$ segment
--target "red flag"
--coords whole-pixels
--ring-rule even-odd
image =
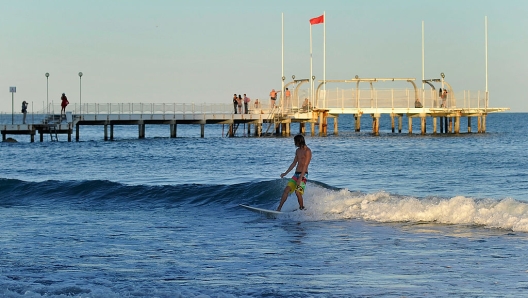
[[[313,25],[317,24],[324,23],[324,15],[321,15],[321,16],[310,19],[310,24]]]

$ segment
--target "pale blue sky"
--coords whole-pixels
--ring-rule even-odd
[[[58,102],[62,91],[67,94],[71,102],[79,102],[79,71],[83,71],[82,84],[82,103],[131,102],[196,102],[231,102],[232,93],[245,94],[253,98],[265,98],[271,89],[281,87],[281,13],[284,13],[285,35],[285,77],[308,78],[310,73],[309,56],[309,19],[326,12],[326,79],[348,79],[358,75],[362,77],[411,77],[420,82],[422,76],[421,53],[421,22],[425,21],[425,78],[437,78],[442,71],[454,90],[485,90],[484,16],[488,16],[488,46],[490,107],[510,107],[513,112],[528,112],[528,99],[523,89],[528,68],[528,0],[489,1],[485,0],[454,0],[432,1],[415,0],[327,1],[288,1],[196,0],[188,1],[138,0],[88,1],[66,0],[2,0],[3,15],[0,21],[2,42],[0,46],[0,86],[4,91],[0,97],[0,111],[11,111],[11,96],[8,86],[16,86],[16,111],[22,99],[33,103],[40,110],[46,99],[46,80],[44,73],[49,72],[49,99]],[[323,76],[323,25],[315,25],[313,29],[314,75],[320,80]],[[389,82],[378,88],[391,88]]]

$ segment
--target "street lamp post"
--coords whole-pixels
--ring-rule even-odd
[[[46,109],[47,115],[49,115],[49,94],[48,83],[48,79],[50,74],[49,73],[45,73],[46,78],[47,82],[47,92]]]
[[[81,72],[78,73],[80,80],[80,115],[82,115],[82,102],[81,98],[82,92],[81,94],[81,89],[82,83],[81,85],[81,80],[83,73]]]
[[[16,91],[16,87],[10,87],[10,91],[12,94],[12,126],[14,123],[14,94]]]

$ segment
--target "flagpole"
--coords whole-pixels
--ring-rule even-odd
[[[323,13],[323,21],[324,19],[323,26],[324,31],[323,36],[324,41],[323,48],[323,85],[324,95],[323,99],[324,103],[324,107],[326,108],[326,19],[325,10]]]
[[[424,21],[422,21],[422,89],[424,89],[424,81],[423,83],[424,77],[424,45]]]
[[[312,106],[314,106],[313,82],[312,55],[312,24],[310,24],[310,101],[312,102]]]
[[[425,98],[424,100],[425,94],[425,85],[424,81],[425,75],[425,58],[424,37],[424,21],[422,21],[422,105],[426,106],[425,105]]]
[[[282,74],[281,79],[282,83],[281,92],[281,96],[280,107],[281,105],[284,109],[284,78],[285,80],[284,73],[284,13],[281,14],[282,23],[281,27],[282,37]]]
[[[487,110],[489,97],[488,88],[488,27],[487,16],[485,16],[485,107]]]

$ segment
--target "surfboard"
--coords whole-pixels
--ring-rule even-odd
[[[282,212],[274,210],[270,210],[261,208],[254,207],[242,204],[239,205],[239,206],[254,212],[258,213],[263,214],[270,218],[275,218],[279,215],[283,213]]]

